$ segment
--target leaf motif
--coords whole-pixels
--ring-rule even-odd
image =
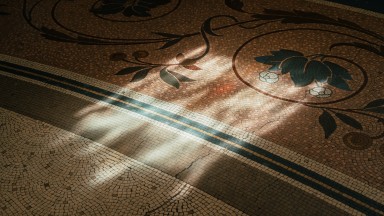
[[[264,9],[264,13],[270,15],[286,16],[292,16],[295,14],[292,12],[280,10],[270,9]]]
[[[280,49],[280,50],[276,52],[277,51],[272,51],[272,52],[275,57],[282,58],[286,58],[294,56],[304,56],[304,54],[300,52],[292,50],[284,49]]]
[[[364,109],[371,108],[375,107],[384,106],[384,99],[378,99],[373,101],[372,101],[367,104],[364,108]]]
[[[352,80],[351,76],[347,70],[339,65],[328,61],[323,62],[315,60],[309,60],[303,53],[292,50],[282,49],[278,51],[271,51],[272,55],[255,57],[255,61],[272,66],[267,70],[272,71],[277,71],[281,70],[281,73],[284,74],[290,73],[290,76],[296,87],[300,87],[308,85],[315,80],[319,82],[327,82],[331,85],[338,88],[345,90],[351,90],[348,84],[345,80]]]
[[[191,70],[201,70],[201,68],[195,65],[181,65],[185,68]]]
[[[218,34],[214,33],[211,27],[211,23],[212,17],[210,18],[205,21],[204,22],[202,25],[202,30],[207,33],[214,36],[219,36]]]
[[[295,86],[300,87],[305,86],[313,82],[314,80],[314,76],[312,70],[307,73],[304,72],[305,70],[306,63],[308,62],[308,59],[304,57],[292,57],[287,60],[285,60],[281,63],[282,73],[283,74],[290,72],[289,73],[291,78],[295,85]]]
[[[320,20],[325,21],[323,20],[330,21],[335,21],[331,18],[318,13],[312,12],[308,12],[296,10],[294,10],[294,13],[299,16],[301,17],[305,17],[307,18]]]
[[[135,0],[137,1],[133,1],[124,11],[123,14],[128,17],[133,16],[144,17],[148,17],[152,15],[149,13],[150,9],[152,9],[162,5],[165,5],[171,2],[171,0],[155,0],[157,1],[151,0]]]
[[[41,31],[44,33],[41,35],[47,39],[48,39],[56,41],[65,42],[74,42],[76,41],[75,38],[72,37],[64,33],[58,31],[54,29],[50,29],[43,26],[42,28],[41,26]]]
[[[319,117],[319,122],[323,129],[325,134],[325,138],[328,139],[336,129],[337,127],[335,120],[327,111],[323,111],[323,112]]]
[[[313,61],[309,61],[306,65],[306,69],[305,67],[304,73],[309,73],[313,74],[314,78],[319,82],[326,82],[331,75],[331,72],[329,68],[321,62],[320,61],[312,60]]]
[[[144,66],[137,66],[133,67],[128,67],[121,70],[114,75],[125,75],[133,73],[139,71],[146,69],[148,69],[148,67]]]
[[[180,86],[180,84],[177,78],[166,69],[168,68],[163,68],[160,72],[160,76],[163,81],[172,86],[178,89]]]
[[[148,69],[141,70],[136,73],[133,77],[131,81],[132,82],[136,82],[141,80],[145,78],[148,74],[151,69],[152,68],[148,68]]]
[[[328,61],[324,61],[323,63],[328,66],[332,73],[332,75],[335,75],[340,77],[344,79],[351,80],[352,80],[352,78],[348,71],[348,70],[343,67],[339,65]]]
[[[91,12],[97,14],[106,15],[111,14],[115,14],[120,12],[124,10],[125,9],[123,5],[122,4],[114,3],[112,4],[106,4],[102,5],[97,8],[95,8],[91,9]]]
[[[128,17],[134,16],[143,17],[148,17],[152,15],[149,13],[150,9],[155,8],[161,5],[164,5],[170,3],[170,0],[137,0],[130,2],[128,6],[126,6],[126,5],[128,1],[126,0],[102,0],[102,5],[96,8],[91,9],[91,12],[97,14],[105,15],[118,13],[123,12],[123,16],[124,15]]]
[[[339,76],[333,76],[328,83],[329,84],[340,89],[348,91],[352,91],[351,90],[348,84],[344,79]]]
[[[232,9],[233,9],[237,11],[243,12],[243,9],[242,9],[244,5],[242,1],[240,0],[225,0],[225,4]]]
[[[336,117],[338,117],[341,121],[350,126],[354,127],[354,128],[362,130],[363,129],[361,123],[356,120],[353,118],[344,114],[340,113],[335,113]]]
[[[160,49],[164,49],[172,46],[176,44],[180,41],[181,41],[182,38],[179,38],[177,39],[167,41],[162,47],[158,48]]]
[[[365,109],[366,111],[373,112],[377,113],[384,114],[384,107],[376,107],[372,108],[369,108]]]
[[[169,33],[157,32],[152,32],[155,34],[168,38],[179,38],[183,36]]]
[[[292,50],[282,49],[278,51],[271,51],[272,55],[273,56],[265,56],[255,57],[255,60],[261,63],[262,63],[275,66],[275,67],[279,66],[282,61],[291,57],[299,56],[303,56],[304,55],[300,52],[294,51]]]
[[[260,57],[255,57],[255,60],[258,62],[266,64],[270,64],[273,65],[277,63],[273,62],[272,64],[271,59],[273,56],[258,56]]]
[[[196,80],[194,80],[189,78],[179,73],[171,71],[167,71],[170,73],[174,76],[181,82],[192,82]]]

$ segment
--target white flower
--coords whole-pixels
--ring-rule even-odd
[[[264,71],[259,74],[259,79],[264,82],[270,83],[274,83],[278,81],[279,79],[279,75],[275,73],[267,71]]]
[[[309,91],[311,95],[315,96],[319,98],[323,98],[330,97],[332,93],[332,91],[330,89],[322,87],[316,87],[314,88]]]

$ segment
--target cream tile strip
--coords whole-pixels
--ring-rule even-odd
[[[62,214],[75,215],[79,214],[94,215],[150,215],[168,214],[175,212],[185,215],[189,214],[206,215],[218,214],[223,215],[245,215],[240,211],[198,189],[173,177],[113,150],[103,145],[40,121],[0,108],[0,122],[5,125],[0,132],[2,145],[0,147],[4,157],[0,162],[1,172],[7,180],[1,183],[1,193],[0,202],[4,205],[3,209],[7,214],[34,215]]]
[[[352,178],[303,156],[254,135],[214,120],[199,114],[188,111],[177,105],[162,101],[156,99],[133,91],[128,89],[119,87],[77,74],[43,65],[31,62],[26,62],[22,60],[7,56],[1,55],[1,58],[11,62],[20,64],[21,63],[26,66],[52,72],[54,74],[61,75],[65,77],[74,79],[95,86],[130,97],[140,101],[150,103],[155,106],[184,116],[191,119],[205,124],[216,129],[238,137],[243,140],[289,160],[329,178],[346,186],[352,189],[359,191],[364,188],[363,195],[382,203],[383,201],[383,192],[369,186]],[[253,161],[244,158],[222,148],[222,151],[261,169],[275,175],[273,176],[282,176],[278,173],[275,173],[269,169],[259,165]],[[280,178],[295,185],[303,188],[302,184],[301,184],[285,178]],[[321,197],[325,195],[320,194],[317,196]],[[171,131],[176,129],[169,127]],[[312,188],[312,193],[317,193],[313,190]],[[157,121],[156,124],[160,124]]]

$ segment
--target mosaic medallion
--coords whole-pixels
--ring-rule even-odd
[[[356,150],[364,150],[369,148],[373,144],[373,140],[371,137],[364,133],[358,132],[351,132],[344,135],[343,140],[344,144],[350,148]],[[384,150],[383,146],[382,148],[381,146],[381,150]]]
[[[235,61],[233,68],[239,79],[250,87],[263,94],[273,98],[291,102],[309,104],[330,104],[340,102],[354,97],[364,89],[367,83],[367,76],[366,72],[352,61],[349,60],[350,56],[340,56],[325,52],[319,51],[319,47],[313,47],[315,43],[333,45],[329,36],[329,32],[318,29],[309,31],[301,29],[290,29],[288,32],[278,30],[267,35],[258,35],[245,43],[238,49],[234,57]],[[276,41],[276,45],[261,46],[260,44],[266,44],[268,41]],[[308,34],[313,34],[316,41],[308,40]],[[306,47],[307,53],[302,52],[302,47]],[[344,39],[343,37],[335,35],[335,38]],[[302,39],[301,43],[296,42]],[[253,66],[249,66],[250,61]]]

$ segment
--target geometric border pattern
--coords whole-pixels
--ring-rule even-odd
[[[259,147],[236,136],[222,131],[215,128],[173,112],[166,110],[145,102],[92,85],[45,71],[12,63],[8,61],[0,61],[0,70],[17,76],[24,77],[74,92],[109,104],[135,113],[165,124],[182,131],[207,141],[211,143],[259,164],[311,188],[360,212],[370,215],[375,215],[384,214],[384,204],[358,191],[344,185],[330,178],[292,161]],[[383,198],[381,194],[379,198]]]

